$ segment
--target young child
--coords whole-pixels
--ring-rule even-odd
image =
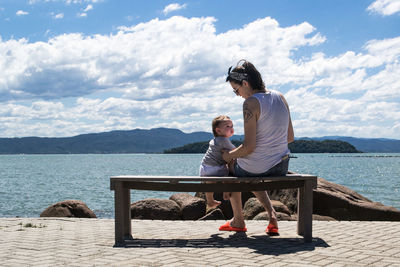
[[[233,125],[232,121],[229,117],[224,115],[220,115],[213,119],[212,123],[212,127],[214,138],[210,140],[208,149],[203,158],[201,164],[199,172],[201,176],[228,176],[229,172],[229,169],[226,162],[222,159],[222,150],[231,150],[236,148],[229,139],[234,133]],[[213,192],[205,192],[206,196],[207,206],[210,208],[214,208],[221,204],[221,202],[215,200],[213,196]]]

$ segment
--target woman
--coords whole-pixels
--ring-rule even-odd
[[[229,69],[226,81],[230,83],[235,93],[245,99],[243,106],[244,130],[244,143],[232,151],[223,151],[223,159],[228,163],[235,159],[234,168],[234,176],[245,177],[259,177],[275,175],[286,175],[288,170],[289,154],[288,143],[294,142],[294,134],[288,105],[285,99],[281,93],[275,91],[267,90],[260,74],[253,64],[245,60],[241,60],[233,70]],[[233,231],[242,232],[246,230],[242,209],[241,192],[231,192],[230,197],[234,218],[219,228],[223,231]],[[278,235],[278,226],[276,214],[266,191],[261,191],[257,192],[253,192],[268,213],[270,220],[266,232],[271,235]]]

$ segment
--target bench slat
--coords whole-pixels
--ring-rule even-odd
[[[113,176],[111,177],[111,181],[133,181],[131,180],[138,181],[173,181],[177,182],[182,181],[217,181],[226,182],[249,181],[272,180],[288,179],[297,180],[304,180],[308,179],[313,180],[317,177],[313,175],[297,174],[288,174],[285,176],[279,176],[257,177],[234,177],[230,176],[222,177],[211,177],[189,176],[138,176],[140,175],[135,176],[131,175]]]
[[[125,188],[140,190],[162,191],[179,192],[240,192],[261,191],[271,189],[277,189],[298,188],[303,186],[304,182],[305,181],[296,180],[292,181],[270,181],[254,183],[222,183],[220,182],[211,184],[201,183],[177,183],[159,182],[137,181],[119,182],[123,183]]]
[[[268,182],[268,185],[261,185],[258,190],[264,190],[263,187],[270,189],[276,189],[275,185],[280,186],[283,188],[294,188],[299,187],[297,181],[303,182],[309,180],[312,182],[315,189],[317,185],[317,176],[307,175],[289,174],[285,176],[257,177],[211,177],[189,176],[113,176],[110,180],[111,190],[115,190],[115,184],[123,182],[126,187],[132,189],[163,191],[177,191],[184,190],[180,192],[202,192],[203,189],[212,192],[222,192],[220,188],[216,189],[212,188],[217,184],[206,185],[200,183],[205,182],[220,182],[225,183],[225,191],[229,188],[236,188],[233,190],[237,190],[244,192],[244,189],[240,190],[241,186],[234,186],[230,187],[226,184],[232,184],[240,182],[242,184],[248,182],[258,184],[262,182]],[[250,187],[257,189],[257,184]],[[254,189],[249,190],[254,192]],[[232,189],[228,190],[233,192]],[[169,190],[166,189],[168,186]]]

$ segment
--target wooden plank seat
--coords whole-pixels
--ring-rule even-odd
[[[312,175],[302,174],[287,174],[286,176],[272,177],[210,177],[188,176],[132,176],[128,175],[122,176],[114,176],[110,178],[111,190],[114,190],[115,198],[115,246],[125,246],[127,240],[133,239],[132,235],[131,224],[130,189],[141,190],[183,192],[241,192],[260,191],[270,189],[277,189],[298,188],[298,214],[297,233],[304,237],[305,242],[312,242],[312,219],[313,189],[317,187],[317,177]],[[207,181],[216,183],[209,184]]]

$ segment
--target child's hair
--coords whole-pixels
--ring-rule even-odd
[[[216,128],[218,128],[219,124],[224,121],[231,121],[230,117],[229,117],[225,115],[220,115],[216,117],[215,117],[212,122],[212,129],[214,137],[217,137],[218,135],[216,131]]]

